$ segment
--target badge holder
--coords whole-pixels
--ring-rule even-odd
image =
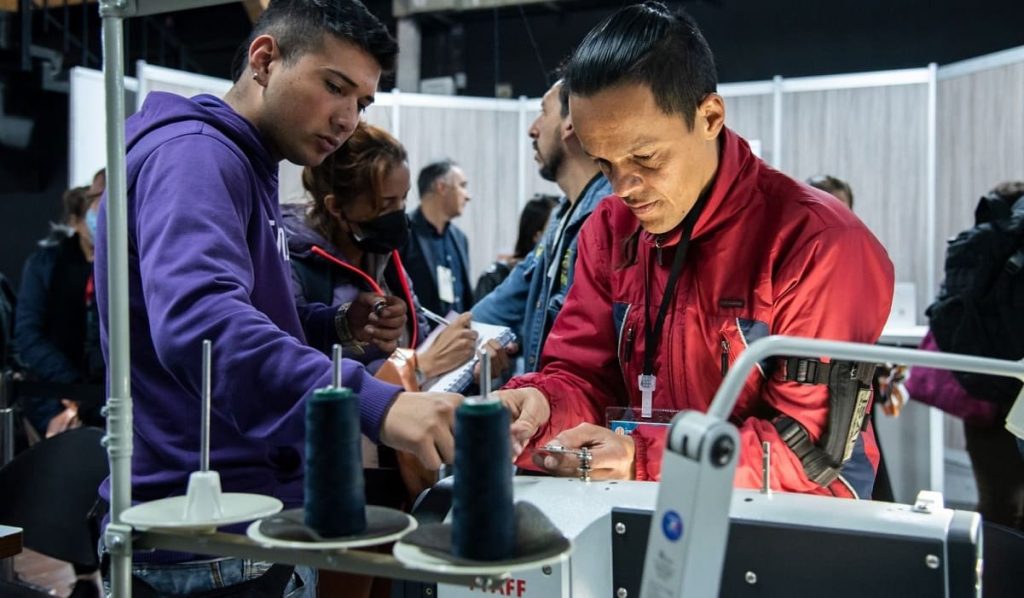
[[[218,527],[252,520],[279,512],[284,506],[278,498],[248,493],[222,493],[219,473],[209,469],[211,389],[211,341],[203,340],[202,385],[201,468],[190,475],[186,496],[177,496],[140,504],[127,509],[122,513],[121,520],[139,530],[165,530],[188,531],[199,533],[213,533]]]

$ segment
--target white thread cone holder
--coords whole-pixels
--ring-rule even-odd
[[[221,503],[221,487],[219,473],[215,471],[195,471],[190,474],[183,516],[183,522],[216,520],[222,518],[223,514]]]

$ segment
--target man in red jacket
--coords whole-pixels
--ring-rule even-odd
[[[572,476],[578,465],[575,457],[534,450],[549,444],[590,448],[594,478],[659,480],[666,424],[682,409],[706,410],[731,363],[753,340],[772,334],[871,343],[878,339],[890,308],[894,272],[885,250],[857,217],[836,199],[774,170],[752,154],[746,141],[725,127],[725,101],[719,96],[712,54],[695,22],[685,12],[671,12],[658,2],[621,9],[589,33],[571,60],[566,75],[573,127],[586,152],[599,164],[616,194],[598,207],[580,234],[576,281],[546,343],[540,371],[512,380],[500,396],[511,411],[519,465]],[[843,363],[819,361],[786,364],[779,358],[751,373],[731,418],[740,430],[741,453],[734,482],[741,487],[761,486],[762,441],[770,442],[773,489],[847,497],[870,496],[878,453],[870,425],[858,433],[869,396],[864,383],[872,366],[851,364],[845,390],[825,384]],[[857,406],[836,451],[833,442],[831,469],[817,470],[810,458],[823,453],[829,433],[830,394]],[[631,431],[625,434],[610,431],[609,425]]]

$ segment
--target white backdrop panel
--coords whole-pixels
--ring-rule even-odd
[[[787,93],[783,95],[782,146],[781,169],[802,180],[817,174],[830,174],[851,182],[855,197],[854,210],[885,246],[894,264],[897,281],[916,283],[918,319],[923,322],[923,309],[933,292],[927,287],[927,228],[926,224],[927,204],[927,86],[923,84]]]
[[[68,175],[69,186],[89,185],[94,174],[106,165],[106,133],[105,92],[102,71],[75,67],[70,70],[69,115]],[[134,113],[138,83],[137,79],[125,77],[125,100],[126,112]]]

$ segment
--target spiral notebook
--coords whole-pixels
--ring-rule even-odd
[[[478,355],[473,357],[462,365],[430,382],[422,390],[427,391],[461,393],[473,382],[473,370],[479,360]],[[490,340],[497,340],[502,347],[506,346],[513,341],[515,336],[511,329],[505,326],[480,323],[475,321],[470,324],[472,329],[478,332],[480,346]],[[438,326],[428,337],[418,350],[428,348],[443,327]],[[449,314],[449,320],[457,314]]]

